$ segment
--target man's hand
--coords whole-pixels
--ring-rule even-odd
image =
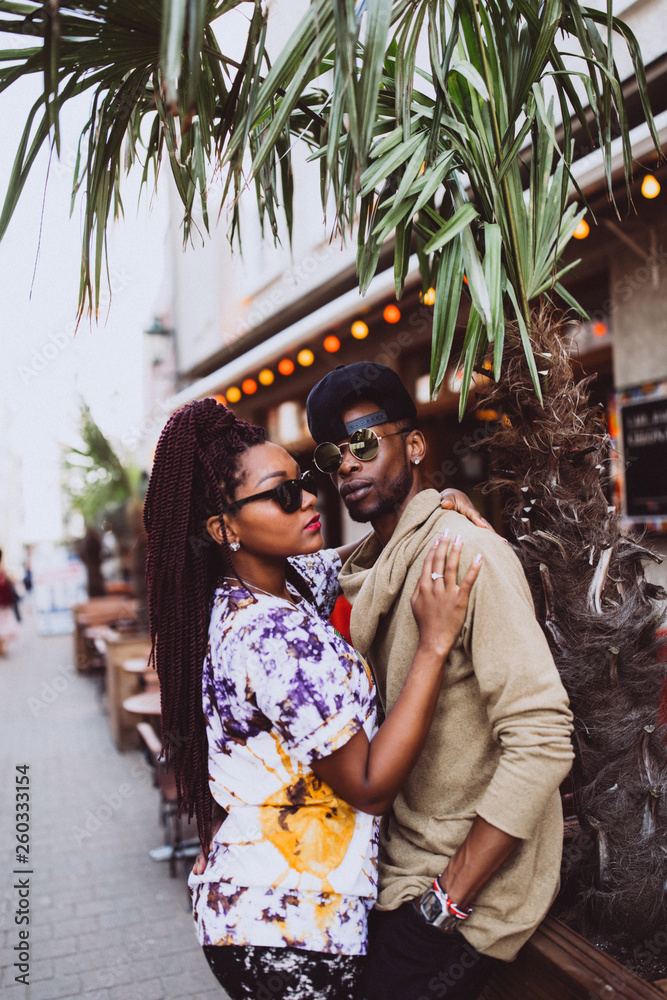
[[[447,488],[441,492],[441,508],[453,510],[465,516],[473,523],[477,526],[493,531],[491,524],[482,516],[467,495],[461,491],[454,488]]]

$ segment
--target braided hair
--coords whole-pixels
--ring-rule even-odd
[[[239,468],[242,455],[250,448],[265,441],[265,431],[236,417],[232,411],[210,398],[189,403],[171,416],[158,441],[144,508],[144,522],[148,538],[146,573],[151,643],[150,661],[158,672],[161,692],[162,736],[165,756],[175,772],[180,809],[196,815],[199,838],[207,851],[211,830],[211,799],[208,786],[208,748],[202,702],[202,669],[207,647],[208,627],[214,590],[222,568],[220,547],[207,534],[206,519],[220,514],[223,537],[222,554],[230,571],[233,567],[222,512],[224,504],[233,500],[241,479]]]

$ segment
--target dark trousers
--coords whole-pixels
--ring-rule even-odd
[[[204,946],[204,953],[213,973],[232,1000],[358,1000],[358,985],[360,970],[365,960],[363,956],[321,953],[288,947],[279,948],[255,946]]]
[[[406,902],[395,911],[372,911],[369,928],[369,950],[362,977],[362,997],[367,1000],[476,1000],[499,960],[482,955],[468,943],[458,931],[444,932],[426,923],[411,902]]]

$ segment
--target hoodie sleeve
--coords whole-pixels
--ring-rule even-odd
[[[531,835],[549,800],[570,769],[573,757],[571,742],[572,718],[567,697],[544,635],[536,619],[531,595],[522,567],[512,550],[496,536],[484,538],[484,563],[472,592],[463,639],[470,657],[492,730],[492,738],[502,747],[498,767],[477,808],[478,815],[512,836],[523,839]],[[477,550],[478,535],[472,544],[465,545],[461,565],[466,567]]]

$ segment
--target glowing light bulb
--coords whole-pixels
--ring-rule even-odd
[[[239,402],[242,397],[241,390],[236,386],[232,386],[228,388],[226,395],[228,402],[233,404]]]
[[[329,353],[333,353],[337,352],[340,348],[341,344],[339,338],[334,335],[330,335],[325,338],[323,343],[324,349]]]
[[[288,376],[292,374],[295,369],[295,365],[290,359],[286,358],[280,361],[278,365],[278,369],[280,373],[284,376]]]
[[[369,330],[368,326],[361,320],[356,320],[351,327],[351,333],[354,338],[360,340],[368,336]]]
[[[429,306],[434,305],[436,296],[435,289],[432,287],[425,292],[423,296],[423,303]]]
[[[218,394],[213,397],[216,401],[217,402],[225,406],[227,402],[225,396],[221,394]]]
[[[264,369],[259,372],[258,379],[261,385],[266,386],[273,384],[275,377],[273,372],[269,369]]]
[[[297,358],[298,363],[302,366],[306,367],[311,365],[314,361],[314,356],[313,352],[309,349],[305,348],[298,353]]]
[[[256,380],[249,378],[244,380],[242,384],[242,390],[246,395],[250,395],[254,394],[257,390],[258,386]]]
[[[394,303],[386,306],[383,312],[383,318],[387,323],[394,324],[400,321],[401,317],[401,313],[398,307]]]
[[[590,228],[589,224],[584,220],[586,219],[581,219],[573,233],[574,238],[579,240],[583,240],[588,236],[590,232]]]
[[[647,174],[642,181],[641,192],[645,198],[650,199],[657,197],[660,192],[661,188],[660,184],[654,176],[650,174]]]

